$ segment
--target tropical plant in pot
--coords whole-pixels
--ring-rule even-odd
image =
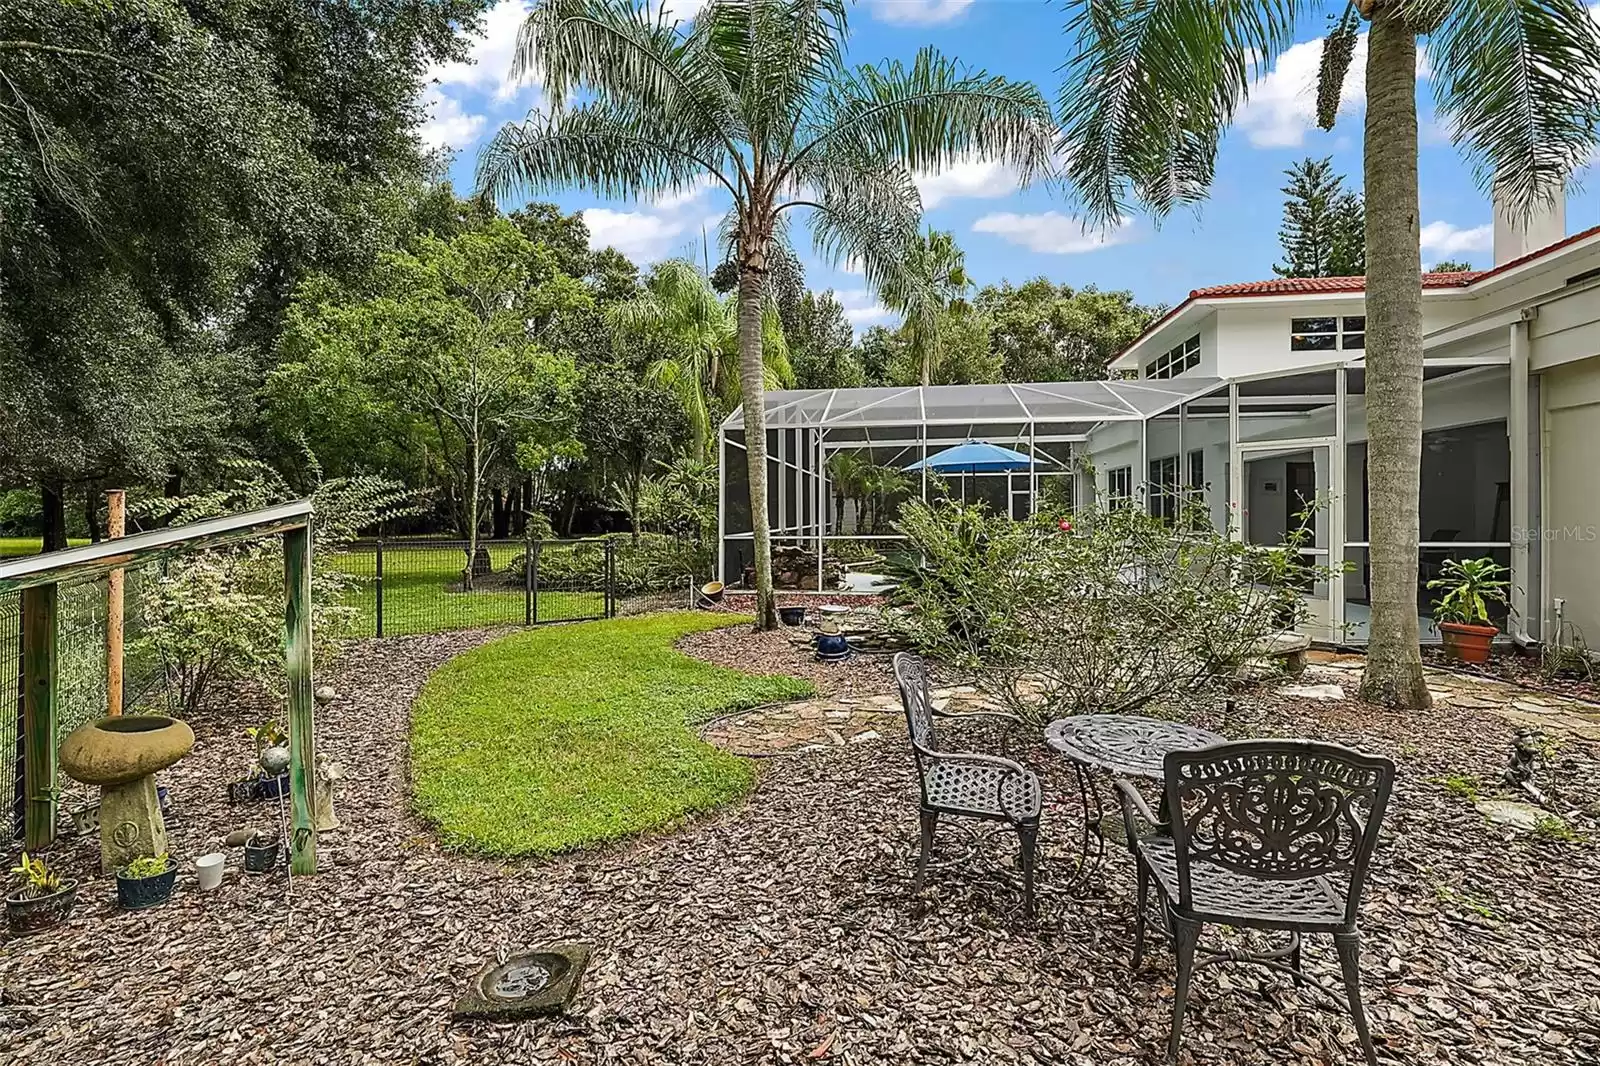
[[[1442,590],[1443,594],[1433,603],[1434,619],[1441,633],[1446,650],[1456,660],[1480,665],[1488,660],[1492,642],[1500,630],[1489,619],[1489,604],[1505,604],[1510,584],[1503,576],[1510,571],[1489,557],[1463,560],[1446,560],[1441,570],[1441,576],[1428,582],[1428,589]]]
[[[244,868],[248,873],[269,873],[277,864],[280,843],[277,836],[257,833],[244,842]]]
[[[40,858],[30,856],[24,851],[19,866],[12,870],[22,879],[22,888],[6,898],[6,912],[9,929],[13,935],[21,935],[49,928],[65,920],[75,903],[78,881],[74,879],[64,879]]]
[[[141,910],[158,905],[170,898],[176,880],[177,864],[166,852],[159,855],[138,858],[116,870],[116,876],[119,904],[126,910]]]

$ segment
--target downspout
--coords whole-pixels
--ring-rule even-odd
[[[1529,538],[1534,535],[1530,503],[1530,479],[1531,475],[1529,411],[1530,397],[1530,363],[1529,320],[1534,312],[1530,309],[1523,312],[1524,318],[1509,327],[1509,370],[1510,392],[1508,418],[1508,432],[1510,437],[1511,569],[1510,612],[1509,625],[1511,638],[1521,647],[1536,643],[1528,628],[1530,565]]]

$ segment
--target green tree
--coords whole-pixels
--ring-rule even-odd
[[[1091,285],[1080,290],[1039,277],[1015,287],[1008,282],[980,289],[973,304],[989,325],[989,346],[1001,361],[1001,380],[1013,382],[1104,380],[1110,360],[1126,348],[1163,309],[1138,304],[1127,290],[1103,292]]]
[[[1473,264],[1463,260],[1442,260],[1429,268],[1431,272],[1438,273],[1467,272],[1474,270]]]
[[[862,387],[865,383],[864,371],[854,351],[853,331],[842,305],[831,289],[819,294],[806,292],[799,301],[794,316],[794,325],[786,330],[796,387],[821,389]]]
[[[878,290],[886,307],[903,315],[902,329],[912,357],[919,366],[918,381],[925,386],[933,383],[941,373],[940,362],[944,355],[943,327],[966,310],[965,297],[974,284],[965,269],[964,254],[950,232],[931,231],[917,236],[905,249],[903,267],[894,273]]]
[[[712,0],[687,24],[666,24],[647,3],[628,0],[543,0],[532,9],[519,40],[516,73],[540,73],[549,100],[584,99],[500,130],[480,161],[480,183],[500,196],[517,189],[581,185],[609,198],[646,199],[689,190],[708,177],[733,199],[727,233],[738,272],[740,370],[757,588],[757,625],[776,627],[766,486],[763,319],[774,246],[789,211],[810,211],[810,236],[827,261],[851,258],[863,264],[869,283],[879,288],[901,268],[903,250],[920,223],[920,203],[912,175],[974,156],[1008,161],[1028,181],[1048,164],[1053,134],[1048,106],[1034,87],[967,70],[927,48],[910,64],[846,67],[847,18],[845,0]]]
[[[695,453],[702,458],[709,454],[714,424],[721,413],[732,409],[741,396],[738,307],[733,299],[720,297],[700,270],[686,260],[668,260],[658,265],[637,298],[612,307],[611,320],[620,337],[651,335],[663,342],[670,354],[652,363],[647,372],[648,379],[674,393],[684,408],[694,440]],[[775,303],[763,300],[763,386],[782,387],[794,383]]]
[[[899,332],[880,325],[870,327],[854,345],[855,359],[861,364],[866,386],[885,386],[892,383],[891,378],[893,367],[910,361],[902,353],[906,345]]]
[[[622,366],[586,368],[579,402],[580,436],[588,463],[600,466],[600,477],[611,497],[620,503],[629,516],[636,543],[641,530],[640,497],[652,472],[674,454],[686,428],[684,410],[672,393],[652,383],[634,380]]]
[[[1366,276],[1366,395],[1369,437],[1369,501],[1372,580],[1370,643],[1362,693],[1369,701],[1422,708],[1431,702],[1421,667],[1417,603],[1422,384],[1422,342],[1416,81],[1419,36],[1427,36],[1431,86],[1437,114],[1496,200],[1527,213],[1560,194],[1574,169],[1592,156],[1600,134],[1600,28],[1580,0],[1363,0],[1343,10],[1325,44],[1317,117],[1331,128],[1361,23],[1366,22],[1364,165]],[[1311,5],[1278,0],[1223,5],[1195,0],[1076,5],[1068,28],[1075,41],[1060,95],[1066,173],[1096,222],[1108,224],[1139,204],[1159,214],[1204,197],[1212,180],[1218,140],[1249,92],[1251,73],[1292,46]]]
[[[517,457],[564,445],[571,437],[576,371],[570,359],[553,355],[538,339],[540,324],[552,318],[560,307],[591,299],[580,283],[556,270],[554,253],[530,243],[512,223],[502,220],[447,241],[427,235],[419,239],[415,251],[385,254],[369,291],[297,304],[285,342],[288,359],[273,375],[274,392],[291,395],[309,382],[326,382],[325,392],[350,391],[359,403],[380,405],[388,416],[431,424],[453,470],[462,532],[468,543],[463,585],[470,590],[486,500],[485,485],[493,470]]]
[[[1286,262],[1272,267],[1276,275],[1287,277],[1318,277],[1359,276],[1365,273],[1364,208],[1360,195],[1344,189],[1342,176],[1333,173],[1331,157],[1318,160],[1306,158],[1285,171],[1288,182],[1281,190],[1286,197],[1279,235]]]
[[[1002,381],[1002,360],[990,345],[990,322],[986,315],[967,307],[942,311],[935,318],[932,327],[939,338],[939,354],[934,367],[927,368],[914,341],[917,331],[909,325],[903,325],[898,332],[900,342],[888,367],[888,384],[903,386],[923,384],[923,372],[929,372],[927,384],[942,385],[994,383]]]

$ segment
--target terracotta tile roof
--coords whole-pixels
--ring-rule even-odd
[[[1189,299],[1199,299],[1238,296],[1282,295],[1317,293],[1355,293],[1364,291],[1365,280],[1363,276],[1308,278],[1277,278],[1272,280],[1226,284],[1196,289],[1189,294]],[[1422,275],[1423,289],[1462,287],[1470,284],[1485,273],[1480,271],[1427,273]]]
[[[1150,335],[1197,300],[1240,297],[1311,294],[1361,293],[1365,288],[1365,276],[1345,276],[1321,278],[1279,278],[1263,281],[1225,284],[1192,290],[1187,298],[1150,325],[1116,358],[1120,359]],[[1596,226],[1485,271],[1426,273],[1422,274],[1422,287],[1426,290],[1464,288],[1549,255],[1581,241],[1600,235],[1600,226]]]

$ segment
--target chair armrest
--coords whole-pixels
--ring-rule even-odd
[[[1019,716],[1006,711],[982,709],[978,710],[955,712],[930,708],[934,717],[952,720],[958,720],[976,718],[992,718],[1003,719],[1015,724],[1021,724],[1022,720]]]
[[[1167,827],[1151,809],[1137,788],[1125,778],[1118,777],[1113,779],[1113,785],[1117,792],[1122,810],[1123,820],[1130,851],[1136,851],[1138,837],[1135,815],[1151,828],[1162,829]]]

